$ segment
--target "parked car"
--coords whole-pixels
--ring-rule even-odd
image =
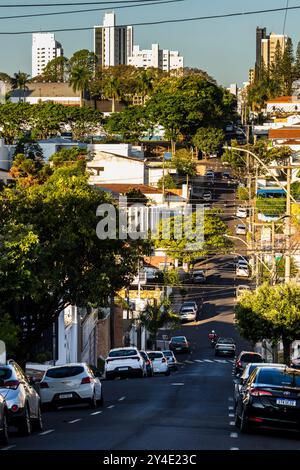
[[[6,445],[8,442],[8,410],[6,402],[3,396],[1,394],[0,396],[0,445]],[[0,379],[0,388],[2,384],[2,379]]]
[[[247,231],[247,229],[246,225],[241,224],[237,224],[235,228],[235,233],[238,235],[246,235]]]
[[[236,346],[234,340],[231,338],[222,338],[222,337],[217,340],[217,342],[215,346],[215,356],[224,355],[234,356],[236,351]]]
[[[174,352],[184,352],[189,353],[190,351],[190,345],[186,337],[184,336],[174,336],[176,337],[172,337],[169,343],[169,349]]]
[[[194,306],[182,306],[179,312],[179,316],[181,321],[195,321],[197,316],[197,312]]]
[[[99,405],[103,406],[103,393],[100,378],[95,376],[90,367],[85,363],[73,363],[60,366],[54,366],[49,368],[45,373],[43,378],[40,383],[40,393],[43,406],[51,406],[88,403],[91,408],[95,408]]]
[[[203,195],[202,196],[203,200],[206,201],[211,201],[212,199],[212,192],[210,191],[204,191]]]
[[[241,375],[248,363],[261,363],[265,362],[261,354],[256,352],[250,351],[242,351],[237,358],[235,364],[235,374],[237,375]]]
[[[105,362],[105,375],[106,379],[112,379],[118,377],[146,377],[147,375],[146,365],[143,358],[140,354],[137,348],[131,347],[127,347],[123,348],[117,348],[110,350],[107,358]]]
[[[290,430],[295,428],[299,433],[300,411],[300,371],[291,368],[263,367],[264,368],[257,367],[253,372],[243,387],[238,398],[235,415],[235,425],[239,427],[241,432],[244,433],[256,427],[282,427]]]
[[[246,277],[248,278],[250,274],[249,266],[247,262],[243,262],[239,261],[236,267],[236,277]]]
[[[197,314],[199,310],[199,308],[198,303],[195,301],[186,301],[182,304],[181,308],[186,307],[193,307],[195,310]]]
[[[214,179],[215,175],[213,170],[207,170],[205,174],[205,177],[209,179]]]
[[[174,354],[171,350],[164,350],[162,351],[164,355],[167,359],[169,367],[172,370],[178,370],[178,365],[177,360]]]
[[[170,375],[170,370],[167,359],[164,355],[162,351],[147,351],[147,353],[153,364],[153,368],[154,374],[163,374],[167,376]]]
[[[299,369],[300,371],[300,357],[296,358],[291,361],[290,367],[295,369]]]
[[[282,364],[272,363],[251,363],[247,364],[241,376],[235,377],[234,380],[234,408],[236,408],[236,405],[241,393],[242,388],[245,384],[254,370],[258,367],[267,367],[286,368],[286,365]]]
[[[231,176],[229,172],[223,172],[222,176],[223,178],[228,180],[229,178],[230,180]]]
[[[240,206],[237,208],[236,215],[237,217],[242,218],[247,218],[248,216],[248,209],[245,207]]]
[[[153,364],[149,356],[146,352],[147,351],[140,351],[140,353],[144,360],[146,365],[147,376],[150,377],[152,377],[154,374],[153,368]]]
[[[194,270],[192,273],[192,278],[194,283],[199,283],[201,284],[205,282],[206,280],[205,276],[205,272],[202,270]]]
[[[16,362],[9,360],[7,364],[3,365],[0,365],[0,393],[4,398],[6,402],[8,413],[8,424],[17,427],[19,431],[22,435],[30,435],[33,430],[42,431],[43,427],[41,411],[41,400],[39,395],[31,385],[22,369]]]

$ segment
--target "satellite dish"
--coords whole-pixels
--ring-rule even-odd
[[[6,364],[6,348],[5,344],[1,339],[0,341],[0,364]]]

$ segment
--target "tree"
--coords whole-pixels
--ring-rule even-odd
[[[7,313],[4,313],[0,319],[0,339],[5,342],[7,352],[11,357],[18,346],[20,333],[21,332],[20,327],[16,327],[16,326]]]
[[[193,138],[193,144],[206,156],[213,154],[217,154],[220,150],[223,144],[225,139],[225,135],[222,129],[213,128],[209,127],[210,128],[199,128]]]
[[[298,42],[296,53],[296,55],[294,65],[294,80],[299,80],[300,78],[300,42]]]
[[[294,62],[293,47],[292,40],[288,37],[286,44],[282,57],[281,69],[282,71],[283,86],[282,93],[285,95],[290,96],[292,93],[292,84],[294,80]]]
[[[87,90],[89,86],[90,81],[92,78],[92,72],[83,66],[77,65],[79,66],[72,66],[69,78],[69,82],[74,92],[79,91],[80,91],[80,107],[84,106],[83,105],[83,101],[85,93]]]
[[[4,72],[0,72],[0,81],[11,83],[12,77],[6,73]]]
[[[149,126],[147,118],[144,107],[138,106],[129,106],[125,108],[125,109],[118,113],[112,113],[106,120],[104,126],[105,130],[111,135],[118,134],[116,135],[121,135],[123,140],[136,142],[142,137],[143,133],[147,130]]]
[[[161,189],[164,187],[166,189],[176,189],[176,184],[172,176],[168,173],[164,176],[165,177],[160,178],[157,184],[157,186],[160,190]]]
[[[65,56],[59,56],[48,62],[46,66],[43,71],[42,75],[39,77],[34,77],[42,81],[53,82],[66,82],[69,77],[70,68],[69,61]]]
[[[284,361],[288,366],[290,362],[290,353],[291,343],[300,337],[300,288],[297,284],[291,283],[272,286],[265,284],[260,287],[254,292],[245,293],[238,303],[235,310],[235,317],[237,326],[240,332],[243,337],[254,342],[265,339],[269,339],[275,344],[281,340],[284,348]]]
[[[153,78],[148,70],[142,69],[139,72],[136,83],[136,90],[138,95],[139,93],[142,97],[142,103],[144,106],[145,102],[145,98],[152,92],[153,88]]]
[[[178,324],[178,315],[174,314],[172,310],[169,302],[163,300],[163,302],[151,304],[148,304],[145,310],[140,315],[139,319],[141,323],[146,329],[150,334],[150,339],[153,344],[157,349],[157,334],[159,329],[164,327],[168,324],[174,325]]]
[[[36,140],[46,139],[50,137],[57,136],[60,132],[62,127],[62,123],[66,122],[68,109],[67,107],[63,105],[50,102],[46,102],[42,103],[38,103],[37,105],[31,105],[31,116],[29,124],[31,128],[31,137]]]
[[[11,80],[11,85],[12,89],[19,89],[22,93],[23,91],[23,102],[25,102],[25,92],[27,88],[27,84],[29,83],[29,79],[30,75],[26,73],[19,71],[18,73],[14,73],[14,77]],[[19,97],[19,101],[21,101],[21,93],[20,93]]]
[[[16,140],[22,138],[25,132],[30,128],[32,116],[32,112],[33,108],[30,104],[21,102],[15,103],[8,102],[1,105],[0,108],[0,121],[1,135],[5,140],[5,144],[14,144]]]
[[[96,208],[103,203],[112,203],[108,195],[88,185],[88,175],[77,160],[73,165],[57,166],[51,173],[43,184],[26,186],[17,183],[16,187],[6,187],[0,194],[0,293],[1,299],[0,316],[7,312],[15,325],[21,328],[20,343],[17,348],[17,356],[23,362],[32,357],[34,346],[46,329],[50,327],[64,308],[69,305],[85,306],[91,304],[97,306],[107,304],[108,297],[128,284],[135,273],[138,260],[141,255],[143,242],[114,239],[99,240],[95,231],[100,218],[96,216]]]
[[[103,91],[104,95],[104,96],[112,101],[112,113],[115,113],[115,107],[116,101],[120,101],[122,97],[122,90],[121,83],[119,79],[119,78],[109,75],[105,79]]]
[[[76,51],[73,55],[69,60],[69,65],[71,73],[73,69],[76,68],[84,69],[88,72],[93,75],[95,72],[95,68],[97,64],[97,57],[95,53],[90,51],[86,49],[81,49],[83,50]]]
[[[80,108],[76,107],[69,107],[66,111],[66,123],[70,126],[72,133],[74,139],[81,140],[92,135],[97,131],[102,124],[103,120],[103,114],[99,111],[90,107],[84,107]]]
[[[130,206],[134,204],[140,204],[147,205],[148,201],[149,202],[147,198],[142,192],[140,189],[133,188],[129,188],[129,189],[125,195],[127,198],[128,202],[128,206]]]
[[[196,174],[196,163],[193,159],[193,155],[188,150],[184,149],[181,149],[176,152],[176,154],[172,156],[172,164],[177,170],[180,176],[181,175],[185,175],[187,180],[187,186],[188,184],[188,179]]]

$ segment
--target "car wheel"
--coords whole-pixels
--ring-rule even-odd
[[[104,406],[104,401],[103,392],[101,389],[101,396],[99,400],[97,401],[97,405],[101,407]]]
[[[20,421],[20,425],[19,425],[18,429],[21,435],[25,436],[29,436],[30,435],[32,431],[32,427],[31,422],[29,409],[27,404],[26,406],[25,404],[23,416]]]
[[[33,422],[33,430],[38,431],[43,431],[43,423],[42,418],[41,407],[39,404],[38,411],[38,416]]]
[[[241,420],[239,416],[238,415],[237,406],[235,409],[235,414],[234,423],[236,427],[240,427]]]
[[[93,393],[93,397],[90,399],[89,406],[91,409],[95,409],[97,406],[97,402],[95,392]]]
[[[249,432],[249,424],[248,419],[246,415],[245,410],[243,410],[242,415],[240,421],[240,429],[241,433],[245,433]]]
[[[170,376],[170,369],[169,369],[165,372],[165,376]]]
[[[6,445],[8,442],[8,420],[7,413],[5,410],[3,417],[3,422],[2,431],[0,431],[0,444],[2,445]]]

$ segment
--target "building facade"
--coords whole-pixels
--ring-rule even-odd
[[[120,65],[127,65],[127,58],[132,55],[133,39],[133,30],[132,26],[116,26],[116,17],[114,12],[109,12],[104,15],[103,26],[94,26],[94,51],[98,59],[98,66],[106,67]]]
[[[61,44],[55,40],[55,35],[51,33],[34,33],[32,36],[32,77],[37,77],[35,76],[41,75],[47,64],[52,60],[58,57],[63,56],[63,50]]]
[[[285,49],[288,37],[287,35],[273,33],[267,34],[266,28],[261,28],[257,27],[256,32],[256,54],[255,73],[258,74],[262,63],[263,63],[265,67],[269,68],[274,62],[277,44],[279,43],[281,50],[282,55]]]
[[[159,48],[159,44],[152,44],[151,50],[141,50],[138,45],[133,46],[132,55],[128,59],[127,64],[135,67],[142,68],[146,69],[151,67],[160,69],[164,71],[168,72],[172,70],[183,70],[184,64],[184,58],[180,55],[178,51],[163,50]]]

